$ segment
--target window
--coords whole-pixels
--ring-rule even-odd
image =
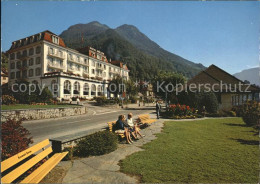
[[[11,79],[13,79],[15,78],[15,72],[11,72],[11,77],[10,75]]]
[[[63,57],[63,52],[61,51],[59,51],[59,56],[62,57]]]
[[[36,64],[40,64],[41,63],[41,59],[42,58],[38,57],[36,59]]]
[[[19,75],[21,75],[20,71],[17,71],[16,73],[16,77],[18,80],[21,76]]]
[[[73,68],[73,64],[71,63],[69,63],[69,68],[73,69],[71,68]]]
[[[21,53],[19,52],[16,53],[16,58],[19,59],[20,59],[21,55]]]
[[[15,63],[13,61],[10,66],[11,69],[15,69]]]
[[[78,72],[80,69],[80,65],[76,65]]]
[[[33,35],[30,39],[30,43],[32,43],[34,41],[34,37]]]
[[[92,74],[95,74],[95,70],[93,68],[92,70]]]
[[[29,50],[29,54],[30,56],[34,54],[34,48],[30,48]]]
[[[54,49],[52,48],[49,49],[50,54],[54,54]]]
[[[27,50],[24,50],[23,52],[23,56],[27,56]]]
[[[88,63],[87,59],[84,59],[84,64],[88,64]]]
[[[75,82],[74,85],[74,90],[73,94],[79,94],[80,90],[80,86],[79,82]]]
[[[35,70],[31,69],[29,71],[29,77],[32,77],[33,75],[33,71]]]
[[[23,70],[22,73],[22,78],[27,78],[27,70]]]
[[[100,84],[98,87],[98,96],[101,96],[102,94],[102,86]]]
[[[30,58],[29,61],[29,66],[31,66],[35,63],[34,62],[33,58]]]
[[[71,88],[71,82],[68,80],[67,79],[64,83],[64,94],[70,94]]]
[[[95,66],[95,62],[93,60],[92,62],[92,66]]]
[[[80,57],[77,57],[77,61],[80,62]]]
[[[52,38],[52,42],[56,44],[59,44],[59,38],[58,37],[53,35]]]
[[[63,61],[59,59],[57,61],[62,68],[63,65]]]
[[[106,70],[106,65],[104,65],[104,69]]]
[[[97,95],[96,94],[96,87],[93,83],[91,86],[91,96]]]
[[[27,60],[23,60],[22,65],[24,66],[22,67],[27,67]]]
[[[89,95],[89,84],[87,83],[85,83],[83,89],[83,95]]]
[[[12,60],[15,59],[15,54],[13,52],[10,56],[11,61]]]
[[[49,60],[50,58],[50,64],[53,65],[54,61],[54,59],[50,57]]]
[[[19,60],[16,64],[16,68],[19,69],[21,68],[21,62]]]
[[[51,88],[54,95],[56,95],[58,91],[58,82],[57,84],[56,80],[52,80],[51,84]]]
[[[106,77],[106,72],[103,72],[103,77]]]
[[[41,48],[42,47],[38,46],[36,48],[36,54],[42,53],[41,52]]]
[[[36,76],[42,75],[41,74],[41,68],[36,68]]]
[[[41,32],[37,37],[37,41],[39,41],[41,39],[42,35]]]

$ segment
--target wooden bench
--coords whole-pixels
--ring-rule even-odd
[[[48,155],[52,153],[52,148],[50,145],[49,139],[47,139],[43,141],[17,154],[1,162],[1,174],[2,176],[1,183],[11,183],[39,162],[46,158],[47,160],[42,165],[37,168],[30,174],[19,183],[39,183],[57,164],[66,156],[68,152],[57,153],[53,155],[53,156],[49,158]],[[25,163],[19,163],[23,161]],[[15,165],[18,164],[17,168]]]
[[[149,124],[153,123],[157,120],[155,119],[150,119],[149,114],[142,114],[144,115],[139,115],[138,118],[141,123],[146,124],[146,123]]]
[[[117,122],[115,121],[111,121],[113,122],[108,122],[109,131],[112,132],[113,132],[113,125]],[[124,133],[118,133],[114,132],[121,137],[122,139],[126,136],[125,135]]]

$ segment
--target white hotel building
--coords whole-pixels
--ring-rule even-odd
[[[103,95],[110,97],[110,95],[107,89],[109,81],[118,74],[127,80],[129,79],[129,71],[126,65],[119,61],[108,61],[104,53],[93,48],[89,47],[80,49],[79,51],[66,47],[63,40],[55,34],[49,31],[45,31],[29,37],[12,42],[12,45],[8,52],[9,58],[9,66],[8,71],[9,83],[9,87],[18,80],[26,80],[31,83],[36,83],[47,86],[53,93],[54,97],[58,97],[66,99],[76,96],[86,98],[90,98]]]

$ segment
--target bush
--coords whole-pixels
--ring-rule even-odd
[[[198,97],[198,108],[201,113],[203,110],[203,106],[204,106],[206,111],[209,113],[217,113],[218,109],[218,101],[216,95],[212,92],[201,92]]]
[[[29,144],[33,143],[32,138],[33,137],[29,137],[30,134],[28,130],[21,125],[23,121],[19,120],[19,121],[9,119],[5,122],[2,123],[2,156],[2,160],[4,160],[28,148],[29,146]]]
[[[134,96],[130,96],[129,99],[131,103],[137,103],[137,98]]]
[[[50,101],[53,97],[52,92],[47,88],[49,87],[45,87],[42,92],[40,96],[39,97],[42,103],[43,102],[50,102]]]
[[[104,105],[109,104],[109,100],[104,96],[99,96],[101,97],[94,97],[94,98],[96,101],[97,105]]]
[[[78,143],[74,148],[74,155],[76,156],[83,157],[90,156],[101,155],[109,153],[117,149],[117,141],[118,143],[117,135],[109,131],[102,131],[95,133],[88,136],[82,140],[78,142]]]
[[[2,104],[7,105],[16,104],[17,103],[16,99],[12,96],[8,95],[3,95],[2,98]]]
[[[245,123],[249,126],[253,126],[257,127],[258,126],[259,128],[260,122],[260,107],[258,102],[254,101],[248,101],[247,103],[243,105],[243,110],[242,117]]]

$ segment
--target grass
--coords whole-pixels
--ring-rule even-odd
[[[178,121],[166,122],[162,133],[158,134],[157,139],[143,146],[145,151],[138,152],[131,155],[125,159],[120,163],[122,172],[132,175],[137,175],[141,177],[141,182],[154,183],[174,183],[179,182],[202,183],[259,183],[259,140],[257,131],[250,127],[246,127],[241,118],[227,118],[225,119],[216,119],[192,121]]]
[[[63,105],[35,105],[21,104],[18,104],[14,105],[3,105],[1,106],[2,110],[9,110],[24,109],[30,109],[45,108],[56,108],[71,107],[77,107],[77,105],[61,104]]]

